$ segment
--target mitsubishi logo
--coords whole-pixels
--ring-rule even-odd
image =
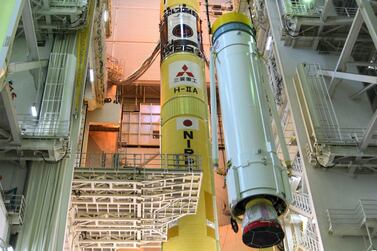
[[[188,69],[187,65],[183,65],[182,70],[183,70],[182,72],[178,72],[176,76],[177,77],[181,77],[185,75],[186,73],[189,77],[193,78],[194,78],[194,77],[193,73],[188,71],[189,67]]]

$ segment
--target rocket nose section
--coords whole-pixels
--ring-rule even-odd
[[[244,215],[243,224],[243,232],[242,239],[244,244],[250,247],[257,248],[268,248],[278,244],[283,240],[285,235],[283,230],[277,218],[277,214],[273,206],[268,203],[259,203],[247,208]]]

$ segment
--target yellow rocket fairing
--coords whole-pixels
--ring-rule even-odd
[[[180,219],[177,225],[170,227],[168,234],[168,241],[163,244],[163,251],[208,251],[217,250],[216,234],[216,222],[214,202],[210,151],[208,117],[208,105],[205,81],[205,67],[202,51],[200,21],[198,16],[199,4],[197,0],[161,0],[161,7],[161,121],[162,133],[161,142],[162,154],[185,154],[189,158],[190,154],[200,156],[203,175],[197,214]]]

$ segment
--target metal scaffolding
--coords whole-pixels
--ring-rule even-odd
[[[83,161],[77,160],[72,187],[72,206],[75,211],[73,223],[80,248],[84,250],[98,250],[98,248],[106,248],[112,250],[123,248],[159,247],[161,243],[167,240],[167,227],[183,216],[195,214],[198,205],[202,174],[200,156],[187,156],[180,154],[127,154],[119,153],[107,154],[82,154]]]

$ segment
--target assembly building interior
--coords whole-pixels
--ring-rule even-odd
[[[315,251],[377,251],[377,0],[0,0],[0,251]]]

